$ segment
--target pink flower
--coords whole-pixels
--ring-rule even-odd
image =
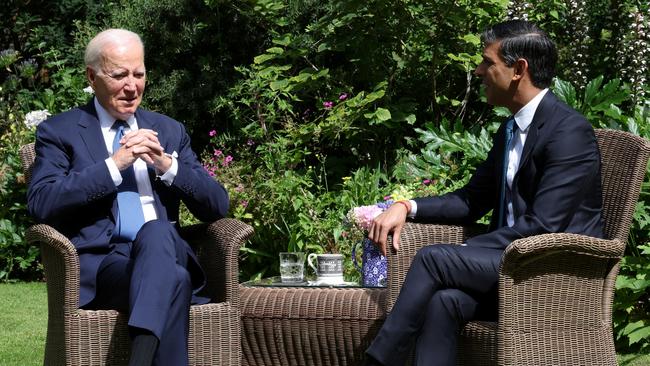
[[[242,184],[239,184],[239,186],[238,184],[236,188],[235,186],[235,191],[239,193],[243,192],[244,190],[244,188]]]
[[[343,93],[339,95],[339,100],[342,101],[346,100],[348,98],[348,94],[347,93]]]
[[[425,185],[429,185],[431,182],[431,180],[427,179],[426,179],[421,182]]]
[[[386,201],[391,199],[391,197],[389,194],[388,196],[384,196],[383,199]]]
[[[214,156],[221,156],[223,152],[220,150],[219,149],[215,149],[214,152]]]
[[[246,200],[242,200],[240,203],[241,206],[245,208],[248,206],[248,201]]]
[[[209,132],[209,136],[213,137],[214,136],[217,134],[216,130],[212,130],[210,131]]]
[[[227,164],[233,161],[233,157],[231,155],[227,155],[229,156],[226,156],[224,162]]]
[[[323,107],[326,109],[331,109],[333,106],[333,102],[329,101],[325,101],[327,102],[323,102]]]
[[[363,206],[357,207],[353,209],[349,212],[348,216],[351,222],[355,223],[358,227],[364,230],[369,230],[375,217],[382,213],[384,211],[376,205],[370,205],[368,206]]]

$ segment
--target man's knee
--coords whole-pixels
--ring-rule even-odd
[[[173,235],[176,233],[176,229],[173,224],[166,220],[157,219],[155,220],[151,220],[145,223],[140,229],[136,237],[136,240],[143,237],[147,237],[153,235]]]
[[[133,243],[133,250],[136,256],[141,255],[144,253],[156,255],[163,255],[176,256],[176,252],[178,248],[177,242],[179,238],[173,225],[167,221],[163,220],[151,220],[144,224],[138,233]]]
[[[430,303],[430,309],[434,309],[434,311],[439,311],[444,310],[448,315],[457,320],[463,322],[468,321],[469,318],[472,318],[476,311],[478,302],[473,297],[462,291],[457,289],[442,289],[435,293]]]
[[[449,257],[450,245],[446,244],[436,244],[425,246],[418,250],[414,259],[414,262],[423,262],[427,263],[436,262],[443,260]]]

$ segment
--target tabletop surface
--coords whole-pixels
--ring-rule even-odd
[[[258,280],[247,281],[240,284],[243,286],[248,287],[305,287],[338,288],[362,288],[366,287],[356,282],[328,283],[327,282],[319,281],[314,278],[306,278],[305,281],[297,283],[282,283],[280,276],[275,276],[273,277],[265,278]]]

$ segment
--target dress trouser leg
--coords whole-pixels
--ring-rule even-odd
[[[432,342],[432,352],[422,353],[421,365],[455,365],[455,348],[457,333],[462,322],[472,320],[479,306],[472,306],[471,302],[479,300],[489,308],[496,308],[492,303],[496,303],[496,289],[498,282],[498,270],[503,251],[492,249],[453,245],[439,244],[425,247],[418,251],[407,274],[397,301],[367,353],[384,365],[403,365],[417,336],[422,332],[428,342]],[[436,323],[422,327],[427,318]],[[460,291],[443,291],[453,289]],[[475,300],[469,301],[467,296]],[[442,346],[436,347],[439,342]]]
[[[154,363],[158,366],[168,365],[179,366],[188,364],[187,346],[189,329],[189,310],[192,293],[192,285],[187,268],[188,256],[185,243],[171,224],[162,220],[153,220],[144,224],[130,248],[121,243],[101,264],[97,280],[97,296],[92,305],[96,308],[111,308],[129,312],[128,326],[149,330],[160,340]]]

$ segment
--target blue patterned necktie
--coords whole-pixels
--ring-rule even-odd
[[[115,229],[113,233],[113,239],[116,241],[133,241],[144,222],[144,216],[137,187],[133,164],[126,169],[120,172],[124,181],[118,186],[117,203],[118,201],[118,215]],[[113,143],[113,155],[120,149],[120,141],[124,134],[124,129],[128,126],[126,122],[118,119],[111,128],[117,130]]]
[[[506,122],[505,134],[502,176],[500,190],[500,198],[499,205],[498,220],[497,227],[501,227],[505,225],[506,207],[507,205],[505,201],[507,180],[507,174],[509,159],[510,146],[514,133],[514,121],[515,123],[514,117],[510,117]]]

